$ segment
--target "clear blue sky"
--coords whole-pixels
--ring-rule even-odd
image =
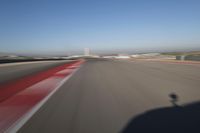
[[[37,53],[60,53],[77,50],[77,51],[87,47],[93,50],[123,50],[132,49],[137,51],[142,50],[149,50],[162,49],[160,50],[193,49],[200,48],[200,0],[0,0],[0,52]]]

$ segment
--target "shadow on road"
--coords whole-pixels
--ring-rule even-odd
[[[178,96],[175,94],[170,94],[171,101],[174,106],[172,107],[161,108],[152,110],[138,116],[131,120],[128,124],[122,131],[122,133],[200,133],[200,102],[190,104],[183,106],[178,106],[176,102],[178,101]]]

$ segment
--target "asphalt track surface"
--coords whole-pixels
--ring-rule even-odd
[[[140,132],[140,133],[147,132],[194,132],[199,131],[200,113],[200,65],[177,64],[143,61],[137,61],[133,62],[127,61],[99,60],[88,60],[82,66],[33,116],[18,132],[23,133],[116,133],[121,132],[125,133]]]
[[[68,61],[39,61],[35,62],[28,62],[16,63],[0,64],[0,83],[4,83],[17,79],[33,74],[58,66],[67,62],[70,62]]]

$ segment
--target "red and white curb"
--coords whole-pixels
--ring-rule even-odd
[[[84,61],[80,60],[69,64],[63,65],[62,67],[56,68],[56,72],[54,68],[54,70],[48,71],[49,75],[42,80],[29,86],[29,87],[23,89],[15,94],[0,102],[0,132],[10,133],[11,132],[17,132],[31,117],[55,92],[76,72]],[[43,75],[47,73],[41,73],[41,74],[33,76],[32,77],[33,79]],[[19,89],[18,87],[25,87],[20,83],[16,83],[18,86],[17,85],[15,89]],[[29,81],[32,78],[28,77]],[[27,78],[23,79],[24,80]]]

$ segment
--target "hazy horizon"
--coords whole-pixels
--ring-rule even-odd
[[[179,52],[195,52],[200,51],[200,48],[194,48],[178,49],[169,49],[169,48],[164,50],[158,49],[140,50],[134,50],[128,49],[130,50],[125,49],[111,50],[94,50],[90,49],[90,53],[96,55],[104,55],[121,54],[135,54],[152,53],[162,53]],[[13,55],[24,56],[47,57],[58,56],[62,56],[79,55],[84,55],[84,49],[79,51],[65,52],[64,51],[58,52],[51,52],[47,53],[33,52],[34,53],[26,52],[1,52],[0,50],[0,55]]]

